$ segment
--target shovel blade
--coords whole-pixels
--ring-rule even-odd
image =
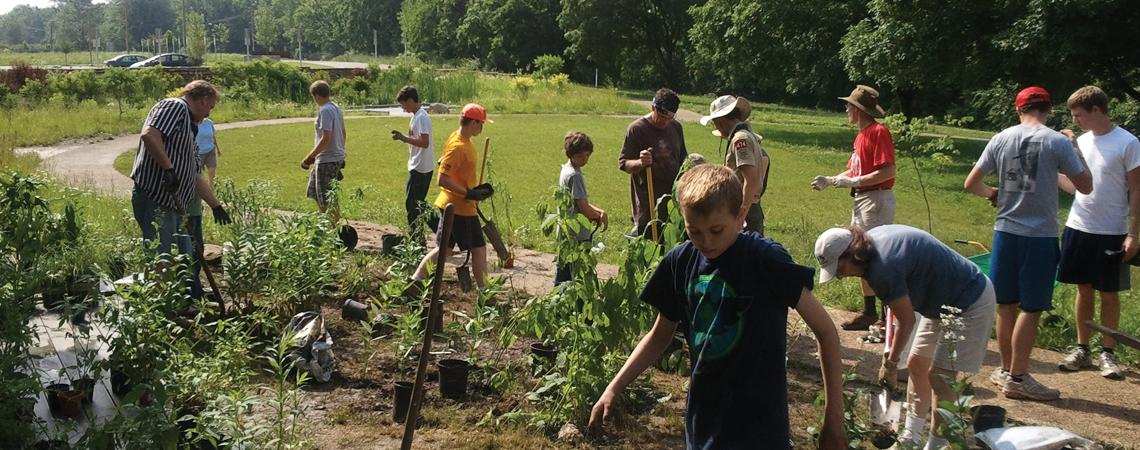
[[[501,234],[494,222],[490,221],[486,221],[482,228],[484,234],[494,249],[497,256],[500,260],[507,260],[510,256],[509,252],[502,239]]]

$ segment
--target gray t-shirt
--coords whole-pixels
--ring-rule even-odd
[[[562,165],[559,180],[559,186],[569,190],[572,197],[575,201],[572,206],[576,212],[582,213],[577,208],[577,200],[588,200],[583,173],[571,163],[568,162]],[[586,228],[582,228],[579,233],[576,239],[580,242],[590,240],[591,230]]]
[[[322,131],[326,130],[330,131],[332,140],[329,146],[321,153],[316,157],[316,163],[327,163],[345,161],[345,147],[344,120],[342,109],[335,103],[330,101],[320,107],[315,123],[315,139],[314,144],[319,142],[322,135]]]
[[[934,319],[940,318],[942,306],[951,306],[965,310],[975,302],[985,289],[986,278],[975,264],[924,231],[905,225],[890,224],[877,227],[866,232],[871,239],[877,252],[867,269],[864,277],[878,297],[888,304],[904,296],[909,297],[915,311],[926,317]]]
[[[1058,237],[1057,213],[1058,209],[1057,172],[1071,177],[1082,173],[1085,169],[1071,142],[1063,135],[1042,125],[1036,126],[1017,125],[1006,129],[992,138],[985,148],[976,165],[987,174],[998,172],[999,179],[995,230],[1027,237]]]

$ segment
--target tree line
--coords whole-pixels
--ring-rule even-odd
[[[872,84],[884,91],[886,103],[909,116],[972,117],[978,125],[996,127],[1009,122],[1010,98],[1018,86],[1041,84],[1060,97],[1084,84],[1097,83],[1112,95],[1118,119],[1136,129],[1140,122],[1140,9],[1130,0],[803,0],[792,2],[776,0],[348,0],[117,0],[95,5],[89,0],[57,0],[53,8],[18,7],[0,18],[0,45],[15,48],[22,45],[89,48],[92,35],[133,48],[149,39],[178,43],[183,29],[203,29],[195,35],[221,52],[244,52],[244,29],[251,29],[255,51],[300,49],[311,57],[329,57],[348,52],[391,55],[407,51],[431,62],[448,62],[505,72],[532,71],[536,57],[553,54],[564,58],[563,70],[576,80],[630,88],[672,87],[683,92],[742,94],[760,100],[815,106],[834,106],[834,97],[849,90],[852,83]]]

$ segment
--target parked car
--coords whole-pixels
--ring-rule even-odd
[[[103,62],[107,67],[129,67],[138,62],[142,61],[147,58],[141,55],[131,54],[123,54],[114,57]]]
[[[187,55],[176,53],[164,53],[130,65],[131,68],[136,68],[147,67],[156,65],[160,65],[164,67],[190,66],[190,59]]]

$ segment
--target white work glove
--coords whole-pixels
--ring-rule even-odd
[[[857,178],[855,178],[844,176],[835,176],[833,177],[829,177],[830,181],[834,186],[844,188],[849,188],[857,186],[859,183]]]
[[[827,188],[832,185],[832,183],[827,176],[817,176],[812,180],[811,185],[813,189],[819,191]]]

